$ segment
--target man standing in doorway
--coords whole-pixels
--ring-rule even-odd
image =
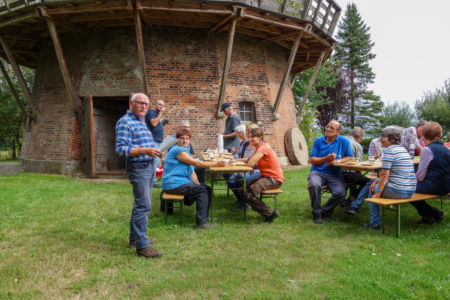
[[[149,98],[143,93],[132,94],[130,102],[130,108],[124,116],[120,118],[116,125],[116,141],[115,150],[118,155],[126,158],[126,169],[129,180],[133,187],[134,201],[130,223],[129,248],[136,248],[137,256],[143,256],[147,258],[153,258],[162,256],[162,253],[152,247],[151,244],[156,243],[155,239],[149,240],[146,235],[148,223],[147,215],[151,210],[152,186],[154,176],[153,159],[161,153],[155,147],[151,133],[144,122],[149,106]]]
[[[153,136],[154,143],[156,148],[158,148],[162,142],[164,137],[164,125],[168,124],[167,120],[161,120],[166,110],[164,101],[158,99],[155,104],[154,109],[149,109],[145,117],[145,121],[149,130],[150,130]],[[159,161],[159,157],[155,157],[153,160],[153,165],[155,173],[153,184],[153,188],[162,188],[158,183],[157,185],[156,169],[158,165]]]
[[[331,120],[326,127],[325,136],[316,138],[314,142],[310,157],[310,162],[312,165],[310,174],[308,178],[309,185],[308,189],[310,197],[312,209],[313,221],[318,224],[322,224],[322,220],[331,221],[331,216],[334,209],[345,197],[346,193],[346,185],[342,176],[342,170],[334,165],[345,162],[353,159],[353,154],[348,140],[340,135],[342,128],[340,123],[335,120]],[[321,204],[321,197],[322,185],[327,185],[333,194],[322,208]]]
[[[240,140],[235,129],[240,123],[240,118],[234,111],[231,103],[225,103],[221,105],[221,109],[227,117],[225,125],[225,130],[223,133],[224,144],[224,148],[230,152],[233,147],[238,149],[240,144]]]

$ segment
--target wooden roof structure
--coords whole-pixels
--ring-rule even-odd
[[[236,33],[255,37],[278,44],[287,49],[292,49],[300,33],[303,33],[292,66],[291,73],[299,73],[314,66],[324,50],[324,61],[330,56],[335,41],[331,38],[341,10],[332,0],[294,0],[303,4],[298,11],[285,8],[290,1],[286,0],[280,5],[274,0],[245,1],[247,0],[232,1],[148,0],[116,0],[104,1],[82,0],[76,1],[52,0],[0,0],[0,34],[9,46],[18,64],[34,68],[36,67],[38,54],[42,43],[51,39],[46,20],[51,18],[55,23],[59,34],[73,31],[86,33],[92,28],[102,27],[135,26],[133,8],[136,8],[145,26],[150,27],[154,25],[176,26],[209,29],[210,33],[230,30],[232,18],[237,18]],[[270,10],[274,4],[279,5],[278,12]],[[4,50],[0,46],[0,56],[6,57]],[[269,1],[272,6],[264,8]]]

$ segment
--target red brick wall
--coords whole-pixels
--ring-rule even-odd
[[[144,31],[144,40],[147,81],[151,102],[161,99],[165,101],[168,109],[166,116],[171,122],[166,127],[166,134],[173,134],[182,119],[190,119],[193,132],[193,144],[197,150],[215,147],[216,133],[223,131],[225,119],[217,119],[216,114],[224,57],[227,45],[228,32],[208,35],[207,31],[183,28],[164,28],[155,26]],[[239,101],[249,101],[255,103],[257,122],[262,125],[268,142],[272,145],[279,156],[285,157],[283,137],[286,130],[296,125],[293,95],[287,84],[279,110],[280,118],[273,123],[271,119],[271,108],[275,100],[286,63],[288,53],[279,46],[245,36],[236,35],[235,39],[229,74],[225,101],[232,102],[238,112]],[[126,96],[141,89],[140,80],[142,76],[137,53],[134,28],[97,29],[87,36],[78,36],[73,34],[62,36],[63,49],[76,93],[80,96]],[[81,145],[80,132],[67,99],[53,48],[50,44],[46,44],[41,51],[37,77],[33,95],[39,107],[39,114],[37,122],[33,123],[30,131],[25,132],[22,154],[22,159],[73,161],[79,161],[81,157]]]

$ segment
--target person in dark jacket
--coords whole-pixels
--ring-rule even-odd
[[[416,192],[425,194],[444,195],[450,193],[450,151],[440,140],[442,133],[442,128],[437,122],[429,122],[423,126],[422,133],[426,142],[426,146],[422,149],[420,161],[416,175],[417,181]],[[410,202],[422,217],[419,223],[429,224],[442,221],[443,211],[431,206],[425,201]]]

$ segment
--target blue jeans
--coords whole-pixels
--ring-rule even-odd
[[[160,160],[161,159],[157,156],[153,158],[153,166],[154,170],[153,179],[153,184],[157,184],[156,170]],[[161,142],[154,141],[155,148],[158,148],[160,146]]]
[[[381,197],[386,198],[397,199],[401,199],[410,198],[414,193],[414,191],[406,191],[394,188],[388,184],[386,184],[383,191],[381,194]],[[373,179],[363,187],[356,200],[352,202],[351,206],[357,209],[360,209],[365,199],[373,196],[373,194],[370,194],[370,184],[376,179]],[[377,226],[381,225],[382,218],[381,218],[379,205],[373,203],[369,203],[370,213],[370,224]],[[378,189],[378,184],[376,184],[376,189]]]
[[[310,197],[312,209],[312,214],[317,215],[322,213],[331,214],[334,209],[341,201],[345,199],[346,193],[346,185],[342,177],[339,176],[322,173],[316,171],[312,171],[308,177],[309,187],[308,189]],[[332,191],[332,195],[327,202],[322,208],[321,204],[321,197],[322,185],[326,185]]]
[[[142,249],[150,246],[149,241],[146,235],[148,223],[147,215],[151,210],[152,186],[154,173],[154,169],[151,161],[141,162],[126,161],[126,169],[129,180],[133,187],[134,201],[130,222],[130,234],[129,239],[136,242],[136,249]]]

